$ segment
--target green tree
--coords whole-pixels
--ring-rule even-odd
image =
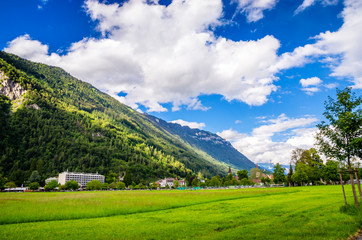
[[[265,184],[270,184],[271,183],[271,179],[267,176],[266,177],[262,177],[261,180],[262,183]]]
[[[117,189],[117,183],[115,182],[113,182],[109,184],[109,188],[112,189]]]
[[[108,190],[110,188],[108,182],[107,184],[106,182],[102,184],[102,189],[104,190]]]
[[[297,183],[300,185],[304,186],[305,183],[308,183],[309,179],[309,177],[310,167],[306,164],[302,162],[299,162],[296,167],[295,170],[295,171],[292,176],[292,181]]]
[[[126,188],[126,186],[124,182],[118,182],[117,185],[117,189],[121,189],[122,190]]]
[[[199,180],[195,177],[192,182],[192,186],[195,187],[201,186],[200,185],[200,184]]]
[[[293,180],[292,179],[293,172],[293,168],[291,164],[290,163],[290,168],[288,173],[287,176],[287,181],[289,185],[289,186],[293,186],[294,184]]]
[[[356,97],[350,88],[346,88],[343,90],[337,90],[337,99],[335,100],[330,96],[327,102],[325,102],[325,111],[323,114],[328,122],[323,121],[317,125],[319,132],[316,136],[316,143],[320,152],[324,153],[327,157],[346,163],[350,174],[351,185],[355,203],[358,207],[358,200],[354,184],[354,178],[352,170],[353,166],[351,160],[355,156],[361,158],[362,156],[362,110],[360,106],[362,102],[362,96]]]
[[[93,180],[89,182],[88,181],[86,188],[88,190],[98,190],[102,189],[102,183],[98,180]]]
[[[105,182],[111,184],[109,183],[116,182],[118,181],[118,174],[117,174],[112,171],[111,170],[107,176],[106,174],[106,178]]]
[[[331,182],[333,183],[341,180],[340,179],[338,172],[338,167],[339,163],[335,161],[331,160],[327,160],[327,161],[323,169],[323,179],[327,182]]]
[[[278,163],[275,165],[274,166],[273,176],[274,178],[274,183],[278,184],[286,182],[285,181],[285,172],[284,174],[285,169]]]
[[[79,185],[78,182],[77,182],[74,180],[69,180],[71,181],[67,181],[65,184],[65,189],[68,190],[75,190],[79,189]]]
[[[44,188],[46,191],[50,191],[53,190],[59,186],[58,182],[55,180],[50,181],[49,184],[48,182]]]
[[[28,187],[29,187],[30,190],[38,190],[40,186],[41,185],[37,182],[33,182],[31,183],[30,183]]]
[[[41,177],[36,169],[35,171],[33,171],[28,180],[29,183],[38,182],[38,184],[41,180]]]
[[[237,175],[239,180],[246,178],[247,180],[248,176],[248,171],[245,169],[237,171]]]
[[[0,155],[2,149],[5,149],[5,147],[7,135],[9,131],[8,124],[8,120],[10,111],[11,103],[9,98],[4,95],[0,95],[0,140],[1,138],[0,145]]]
[[[174,188],[178,188],[179,187],[179,183],[178,180],[173,180],[173,186]]]
[[[225,180],[227,181],[231,181],[233,178],[233,177],[232,173],[231,173],[227,175]]]
[[[220,181],[220,176],[213,176],[210,181],[209,185],[212,186],[216,186],[214,187],[220,186],[221,182]]]
[[[5,183],[8,182],[8,179],[1,174],[0,175],[0,191],[4,190],[5,188]]]
[[[132,175],[129,168],[127,168],[123,181],[127,187],[132,184],[133,180],[132,182]]]
[[[16,184],[13,182],[8,182],[4,184],[4,187],[7,188],[16,188]]]

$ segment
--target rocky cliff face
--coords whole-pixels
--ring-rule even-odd
[[[19,84],[15,82],[10,79],[1,71],[0,72],[0,94],[5,95],[11,100],[16,100],[22,97],[27,91]]]

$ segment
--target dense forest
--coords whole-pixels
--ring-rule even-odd
[[[237,169],[244,169],[249,170],[255,167],[255,163],[254,163],[241,153],[236,150],[229,142],[217,135],[213,133],[206,131],[198,129],[193,129],[186,126],[182,126],[176,123],[170,123],[163,120],[155,117],[151,115],[145,115],[153,122],[169,132],[177,135],[185,141],[191,145],[207,153],[215,159],[223,163],[227,166],[231,166]]]
[[[28,92],[14,101],[0,94],[0,173],[19,185],[29,178],[32,171],[37,170],[43,178],[54,176],[65,170],[73,171],[96,172],[107,175],[111,171],[121,174],[129,168],[136,183],[166,177],[184,177],[188,174],[200,172],[207,178],[218,174],[225,175],[223,170],[212,157],[203,152],[193,148],[179,137],[162,129],[143,115],[120,103],[108,95],[98,90],[92,86],[73,77],[62,69],[28,61],[11,54],[0,51],[0,72],[13,82],[17,83]]]

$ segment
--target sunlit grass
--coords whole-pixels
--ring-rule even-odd
[[[0,239],[136,239],[345,239],[360,227],[360,222],[353,216],[342,213],[339,209],[343,204],[343,197],[339,186],[321,186],[319,187],[225,190],[185,191],[151,191],[93,192],[65,193],[28,193],[24,194],[14,193],[0,194],[1,221],[0,232]],[[351,192],[347,191],[348,199],[352,202]],[[23,222],[19,224],[10,224],[15,222]]]

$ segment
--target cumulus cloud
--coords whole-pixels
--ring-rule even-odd
[[[263,11],[268,10],[270,10],[274,8],[278,1],[279,0],[235,0],[238,1],[238,7],[242,13],[243,12],[246,15],[248,22],[255,22],[263,18],[264,16]]]
[[[322,82],[322,80],[320,78],[316,77],[311,77],[313,78],[302,79],[301,78],[300,83],[302,86],[302,90],[306,92],[306,94],[311,95],[312,95],[316,92],[320,91],[319,85],[320,86]]]
[[[171,121],[169,122],[174,123],[181,125],[182,126],[187,126],[191,128],[203,129],[206,126],[205,123],[190,122],[180,119]]]
[[[270,35],[255,41],[234,41],[215,36],[209,28],[219,24],[222,16],[222,0],[209,0],[187,1],[175,0],[168,6],[159,5],[156,1],[149,3],[145,1],[135,0],[126,2],[121,5],[101,3],[95,0],[87,0],[84,6],[91,19],[97,23],[97,29],[102,33],[103,37],[99,39],[87,38],[72,44],[64,56],[53,53],[49,55],[47,46],[42,44],[26,35],[13,40],[5,50],[19,55],[28,59],[62,67],[73,75],[92,84],[123,102],[135,108],[142,104],[149,111],[167,111],[162,103],[172,103],[174,112],[184,106],[188,109],[208,110],[197,97],[201,95],[219,94],[229,101],[235,100],[244,102],[250,105],[261,105],[268,101],[268,96],[278,88],[273,84],[276,79],[275,73],[269,69],[277,60],[277,51],[280,46],[279,40]],[[257,1],[261,7],[274,5],[266,1]],[[24,45],[33,45],[30,49],[19,51]],[[127,96],[117,97],[118,92],[122,92]]]
[[[312,147],[314,143],[314,135],[317,130],[317,128],[309,126],[318,121],[315,117],[290,118],[283,114],[274,119],[266,120],[263,125],[254,129],[251,134],[240,133],[232,129],[225,130],[217,134],[220,136],[231,142],[234,147],[248,157],[248,158],[257,163],[262,162],[269,162],[287,164],[289,163],[291,151],[297,148],[303,148],[307,149]],[[276,135],[281,136],[286,139],[282,140],[272,140]]]
[[[313,78],[301,79],[300,82],[302,86],[303,87],[316,86],[321,84],[322,82],[322,80],[320,78],[316,77],[311,77]]]
[[[333,73],[332,76],[341,77],[349,77],[356,88],[362,88],[362,55],[360,54],[362,51],[362,9],[362,1],[358,0],[345,0],[345,7],[342,14],[344,22],[341,28],[335,32],[326,32],[321,34],[317,37],[318,41],[316,44],[320,49],[323,49],[331,55],[331,59]]]
[[[304,0],[302,4],[295,10],[295,14],[297,14],[303,11],[309,7],[317,3],[318,2],[322,4],[324,6],[335,5],[337,4],[339,0]]]
[[[362,52],[362,30],[362,1],[358,0],[345,0],[344,3],[345,7],[342,13],[343,21],[344,22],[340,29],[334,32],[327,31],[313,38],[317,41],[313,44],[308,44],[304,46],[297,47],[293,52],[288,52],[281,54],[275,64],[271,66],[269,70],[273,72],[277,72],[296,67],[301,67],[308,63],[318,61],[332,69],[332,76],[347,79],[354,83],[354,88],[362,88],[362,55],[359,53]],[[325,88],[332,88],[336,86],[336,83],[325,84]],[[333,4],[337,1],[322,1],[324,5]],[[312,92],[316,90],[315,88],[311,88],[309,92]]]

